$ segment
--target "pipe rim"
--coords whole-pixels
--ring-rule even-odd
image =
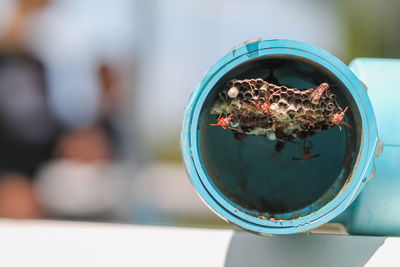
[[[377,133],[374,113],[367,94],[362,84],[346,65],[327,51],[306,43],[290,40],[275,39],[277,40],[263,40],[245,44],[231,51],[208,70],[193,92],[186,109],[181,137],[181,148],[185,165],[191,180],[204,202],[222,218],[252,232],[263,234],[284,234],[295,233],[309,230],[329,221],[338,215],[347,208],[361,190],[371,166],[377,140]],[[350,93],[358,105],[362,121],[362,139],[360,151],[357,161],[358,167],[355,171],[349,184],[344,186],[340,193],[320,209],[306,216],[286,221],[272,221],[260,219],[250,215],[240,210],[217,190],[210,180],[206,171],[200,159],[198,123],[201,109],[209,93],[221,77],[234,67],[248,60],[263,56],[274,55],[281,54],[298,56],[313,61],[331,71],[348,88]]]

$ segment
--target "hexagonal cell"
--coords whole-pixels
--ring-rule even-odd
[[[312,104],[311,101],[307,100],[304,100],[302,103],[305,109],[309,109],[312,108]]]
[[[275,85],[270,83],[265,83],[268,85],[268,89],[271,90],[275,89],[277,87]]]
[[[301,98],[302,94],[301,92],[297,90],[298,91],[294,91],[294,94],[296,98]]]
[[[333,103],[329,103],[326,108],[327,110],[332,111],[336,108],[335,107]]]
[[[270,93],[275,93],[280,92],[280,87],[276,86],[275,85],[272,89],[272,92]]]
[[[297,113],[298,115],[302,115],[304,112],[304,108],[301,106],[300,105],[297,109]]]
[[[293,104],[295,102],[295,98],[293,96],[289,96],[287,99],[287,101],[289,104]]]
[[[288,104],[286,103],[287,102],[281,99],[278,103],[279,107],[279,108],[284,109],[286,109],[288,106]]]
[[[274,95],[270,98],[271,100],[270,99],[271,103],[277,103],[279,101],[280,97],[279,95]]]
[[[233,86],[235,86],[239,88],[241,87],[241,81],[236,80],[233,82]]]
[[[281,98],[287,98],[288,96],[285,92],[281,92],[280,95]]]
[[[253,95],[249,92],[247,92],[244,94],[244,98],[247,99],[251,99]]]

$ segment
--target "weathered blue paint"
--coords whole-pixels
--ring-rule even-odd
[[[329,221],[345,210],[355,198],[363,186],[372,168],[377,140],[377,131],[374,113],[367,94],[362,84],[346,65],[329,53],[312,45],[300,42],[288,40],[263,40],[246,44],[231,51],[208,70],[201,81],[195,89],[186,108],[181,137],[181,146],[184,162],[191,181],[206,204],[220,216],[244,229],[261,234],[290,234],[309,230]],[[331,190],[336,194],[327,202],[315,202],[301,209],[274,216],[276,220],[266,220],[262,218],[258,218],[257,214],[235,203],[218,189],[213,182],[212,175],[207,172],[207,167],[201,155],[201,133],[206,130],[200,125],[204,115],[203,109],[208,96],[214,92],[216,85],[221,78],[239,65],[259,58],[273,56],[288,56],[301,59],[310,62],[319,68],[329,71],[338,80],[342,83],[352,98],[360,115],[359,127],[362,132],[362,136],[358,142],[360,146],[358,161],[348,176],[344,177],[343,171],[337,176],[346,179],[346,184],[340,187],[335,183]]]

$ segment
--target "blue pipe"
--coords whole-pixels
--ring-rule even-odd
[[[349,233],[353,234],[374,235],[387,235],[396,236],[400,235],[400,210],[399,206],[400,200],[400,140],[399,136],[400,130],[400,114],[399,110],[400,88],[400,60],[388,59],[359,58],[351,61],[350,68],[367,86],[370,99],[377,118],[377,127],[380,139],[377,152],[377,157],[375,160],[375,172],[359,196],[350,207],[347,215],[342,221]]]
[[[222,218],[246,230],[260,234],[290,234],[310,230],[331,220],[340,214],[355,200],[374,169],[373,164],[378,138],[374,111],[364,86],[348,67],[337,58],[325,51],[309,44],[290,40],[261,40],[247,43],[232,50],[209,69],[195,89],[186,108],[181,136],[181,148],[185,165],[190,179],[200,196],[208,206]],[[289,87],[304,89],[318,86],[318,82],[328,81],[335,85],[338,101],[343,107],[348,105],[347,119],[352,126],[341,131],[337,128],[320,132],[311,138],[316,150],[321,156],[314,161],[304,162],[295,162],[289,159],[298,152],[295,144],[288,144],[283,152],[273,152],[274,143],[260,136],[247,137],[242,143],[232,137],[229,132],[208,124],[215,122],[215,116],[210,114],[210,109],[222,87],[231,79],[256,78],[266,79],[272,77],[278,82]]]

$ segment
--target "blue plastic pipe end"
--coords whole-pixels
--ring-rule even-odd
[[[202,199],[214,212],[224,219],[246,230],[260,234],[289,234],[307,231],[330,221],[344,211],[358,195],[372,169],[373,159],[378,138],[374,113],[364,86],[345,64],[329,53],[315,46],[302,42],[278,39],[247,42],[231,51],[210,68],[195,89],[186,108],[181,136],[181,148],[185,165],[190,179]],[[316,152],[322,155],[314,161],[304,162],[295,162],[290,159],[295,153],[299,153],[295,144],[289,144],[281,154],[273,150],[274,143],[260,136],[246,137],[243,144],[234,139],[229,131],[210,126],[217,118],[210,114],[210,108],[225,84],[229,79],[259,78],[268,79],[272,77],[280,84],[301,89],[315,87],[321,82],[329,81],[338,98],[338,103],[343,107],[350,106],[345,118],[353,128],[346,128],[341,131],[336,127],[316,134],[312,139]]]

